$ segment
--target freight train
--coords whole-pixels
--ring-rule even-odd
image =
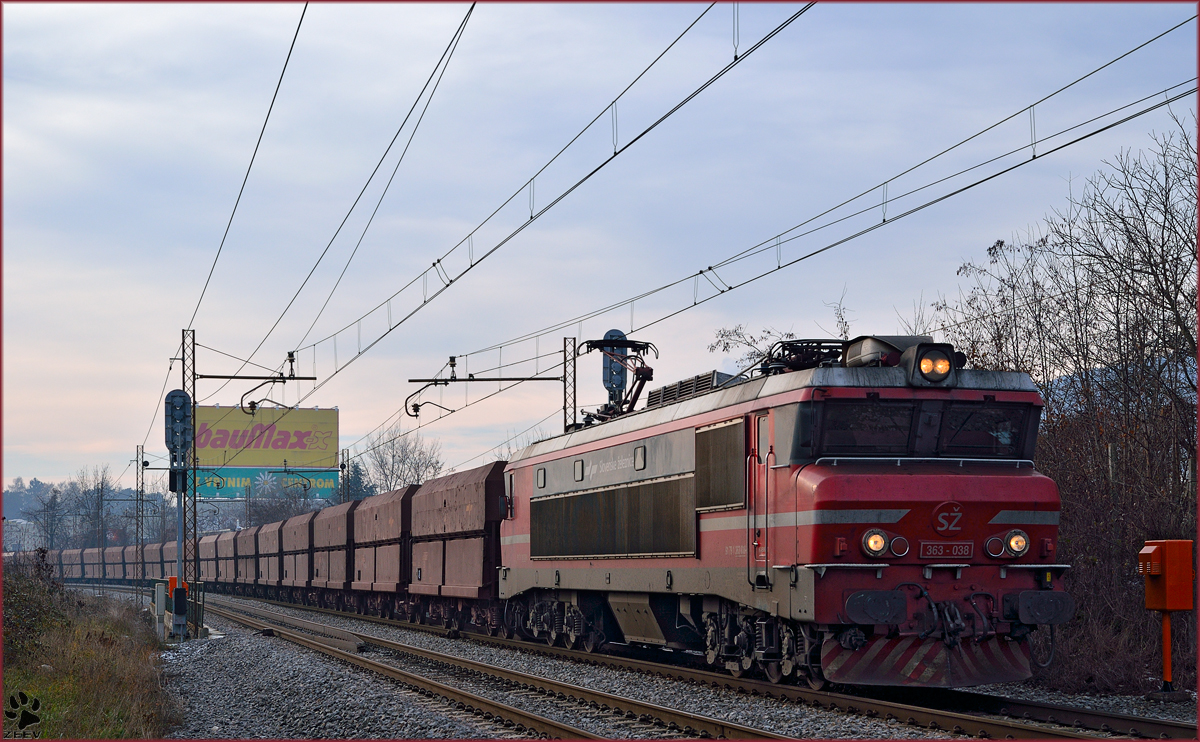
[[[200,574],[206,589],[340,609],[597,651],[619,644],[670,649],[740,676],[751,671],[778,682],[954,687],[1024,679],[1032,674],[1031,632],[1070,620],[1076,604],[1060,583],[1069,566],[1056,560],[1060,504],[1056,485],[1032,466],[1042,402],[1027,374],[965,368],[965,357],[951,346],[923,336],[863,336],[850,341],[777,342],[756,372],[745,379],[712,372],[650,392],[642,410],[609,405],[588,424],[531,445],[514,458],[271,524],[199,539]],[[129,580],[136,576],[137,546],[51,552],[50,559],[63,580]],[[145,578],[174,574],[176,544],[145,545]]]

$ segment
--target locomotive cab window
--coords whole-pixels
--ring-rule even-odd
[[[824,403],[825,408],[821,429],[821,452],[825,454],[855,454],[859,455],[904,454],[909,453],[909,442],[916,403],[912,401],[899,402],[872,400],[864,402],[858,401],[829,400]]]
[[[1024,437],[1031,405],[1018,404],[956,403],[952,404],[943,416],[938,443],[938,453],[943,456],[985,457],[1014,458],[1022,455]]]
[[[646,446],[642,445],[635,448],[634,451],[634,467],[635,471],[640,471],[646,469]]]
[[[579,482],[583,481],[584,477],[584,463],[582,459],[574,460],[574,481]]]
[[[546,488],[546,469],[543,467],[536,470],[536,486],[539,488]]]
[[[813,414],[802,408],[794,424],[791,464],[804,464],[822,456],[901,456],[963,458],[1032,458],[1039,413],[1031,404],[997,403],[990,398],[982,402],[927,400],[869,400],[832,399],[814,405]],[[804,443],[810,437],[815,444],[810,448]]]

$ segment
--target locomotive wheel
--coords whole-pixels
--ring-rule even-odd
[[[806,682],[809,688],[819,691],[825,688],[828,682],[819,672],[810,669],[806,677]]]
[[[564,638],[564,646],[569,649],[575,650],[579,649],[583,641],[583,636],[569,631]]]
[[[507,640],[513,638],[514,633],[511,627],[503,623],[498,627],[498,635],[502,638]]]
[[[599,632],[591,631],[586,634],[583,638],[582,645],[584,650],[589,653],[595,653],[599,648],[601,644]]]
[[[559,643],[559,639],[564,635],[560,632],[552,630],[545,631],[544,638],[548,646],[555,646]]]
[[[789,626],[784,626],[782,633],[782,645],[781,650],[783,658],[780,663],[780,669],[783,676],[790,676],[795,672],[797,664],[795,656],[797,643],[794,630]]]
[[[780,661],[771,661],[763,663],[762,668],[765,675],[770,682],[774,684],[780,683],[784,676]]]

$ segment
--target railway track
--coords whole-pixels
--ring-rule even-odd
[[[914,726],[985,738],[1040,739],[1092,739],[1119,736],[1168,739],[1197,739],[1197,726],[1182,722],[1126,715],[1039,702],[998,697],[964,691],[920,691],[919,695],[900,689],[866,689],[854,694],[811,689],[746,678],[738,678],[697,667],[664,664],[637,658],[602,655],[464,632],[463,639],[518,649],[525,652],[624,669],[832,710],[884,719],[894,719]],[[247,599],[312,612],[444,635],[449,632],[445,627],[404,622],[316,607],[238,596]],[[364,641],[375,643],[385,640],[350,631]]]
[[[209,604],[206,609],[216,615],[280,637],[328,656],[333,657],[398,681],[425,695],[434,695],[457,707],[497,721],[506,726],[515,726],[545,736],[566,739],[603,739],[599,735],[502,703],[400,669],[389,664],[370,659],[334,645],[327,636],[318,636],[291,629],[235,611]]]
[[[282,618],[302,629],[325,634],[345,634],[338,639],[347,642],[351,636],[359,641],[454,668],[459,671],[498,679],[519,688],[552,697],[563,703],[579,704],[598,711],[653,725],[674,736],[750,739],[789,739],[782,735],[586,688],[513,670],[440,653],[366,634],[347,632],[324,625],[280,616],[277,612],[262,610],[210,599],[208,611],[218,604],[219,615],[233,618],[231,611],[245,612],[265,622],[276,621]]]

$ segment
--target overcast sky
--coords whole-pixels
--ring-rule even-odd
[[[715,329],[740,324],[826,338],[836,327],[829,305],[843,295],[854,334],[894,334],[915,303],[958,293],[962,262],[983,259],[989,244],[1026,235],[1115,153],[1145,148],[1173,125],[1164,107],[1044,157],[1051,148],[1146,107],[1196,76],[1196,24],[1190,23],[1027,112],[1029,105],[1194,15],[1194,4],[817,4],[747,57],[746,52],[803,6],[788,4],[717,4],[609,111],[610,102],[708,7],[688,4],[481,4],[475,8],[386,195],[379,199],[428,97],[427,92],[353,212],[353,204],[466,14],[467,4],[309,5],[236,215],[194,322],[200,373],[230,373],[266,339],[252,361],[274,369],[299,348],[297,373],[321,378],[269,391],[278,403],[339,408],[343,449],[397,416],[417,377],[433,376],[452,354],[461,356],[548,328],[683,278],[676,287],[540,338],[460,359],[459,375],[542,354],[538,362],[504,366],[504,376],[529,375],[552,367],[565,335],[593,339],[616,327],[660,348],[651,388],[716,368],[732,371],[734,358],[707,353]],[[3,5],[3,478],[58,480],[100,463],[132,485],[129,462],[143,440],[154,457],[165,453],[160,392],[182,386],[175,357],[217,253],[301,13],[301,4],[20,4]],[[496,385],[460,385],[422,397],[459,411],[440,420],[434,406],[421,412],[422,434],[440,441],[447,466],[472,467],[488,449],[533,426],[560,433],[562,386],[540,381],[482,400]],[[1031,157],[1031,128],[1041,139],[1157,93],[1157,97],[1037,146],[1039,158],[989,182],[709,301],[717,285],[738,282],[881,222],[884,181],[888,218]],[[872,194],[808,226],[873,209],[774,248],[774,237],[873,187]],[[605,401],[597,353],[579,361],[579,398],[588,407]],[[253,383],[199,382],[205,404],[235,405]],[[484,260],[482,256],[592,169],[605,167]],[[735,59],[741,62],[634,144],[631,140]],[[696,281],[688,277],[765,240],[768,250]],[[457,277],[474,256],[477,264],[429,302],[443,280],[420,274],[462,241],[438,271]],[[902,178],[912,166],[1019,111],[1009,122]],[[908,197],[903,193],[1021,147],[1014,155]],[[601,118],[528,188],[528,180],[600,113]],[[1194,95],[1171,105],[1176,114],[1195,111]],[[645,328],[696,301],[700,305]]]

